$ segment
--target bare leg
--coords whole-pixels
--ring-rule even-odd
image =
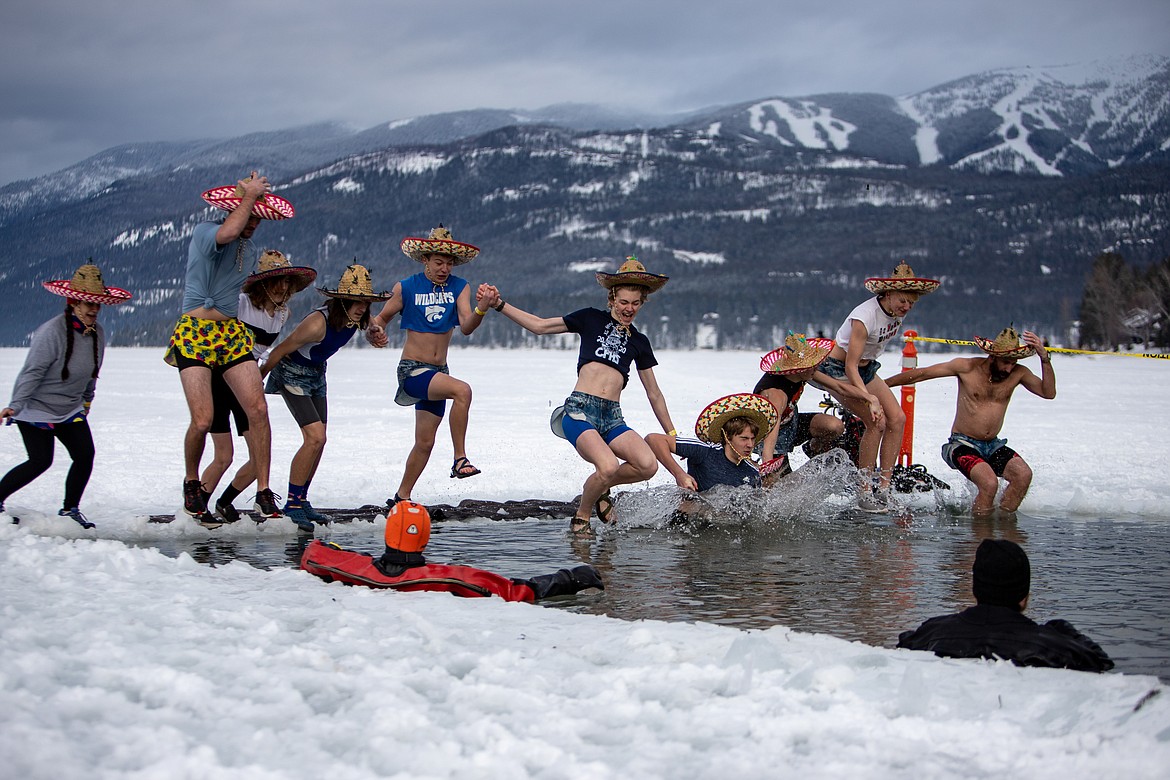
[[[208,493],[214,493],[223,475],[231,465],[234,454],[234,448],[231,432],[211,434],[213,446],[213,458],[201,475],[202,489]]]
[[[190,414],[190,422],[184,438],[184,451],[185,481],[199,480],[199,465],[205,446],[207,435],[212,423],[213,413],[211,390],[211,370],[203,366],[191,366],[180,371],[179,375]]]
[[[472,399],[472,388],[465,382],[442,373],[436,373],[428,387],[428,400],[448,400],[452,402],[448,416],[448,420],[455,459],[466,457],[466,436],[469,419],[469,410]]]
[[[1008,462],[1004,472],[1004,477],[1007,483],[1000,506],[1003,511],[1015,512],[1021,504],[1029,489],[1033,474],[1031,469],[1022,458],[1017,455]]]
[[[826,452],[834,441],[844,433],[844,422],[838,418],[831,415],[818,413],[812,419],[810,425],[810,450],[814,455]]]
[[[878,398],[881,404],[885,419],[885,429],[882,434],[879,452],[880,475],[879,480],[879,490],[888,490],[892,475],[901,447],[905,423],[905,416],[896,398],[882,379],[878,376],[867,385],[867,390]]]
[[[972,507],[972,513],[976,516],[983,516],[991,514],[994,508],[994,502],[999,486],[998,478],[991,466],[985,462],[981,462],[972,469],[968,478],[974,483],[978,491],[977,496]]]
[[[412,491],[428,462],[433,448],[438,427],[443,418],[429,412],[415,410],[415,442],[407,458],[405,470],[397,492],[400,498],[407,499],[411,497]]]
[[[303,439],[302,445],[295,454],[290,465],[290,471],[289,482],[296,485],[305,485],[312,479],[320,462],[326,442],[326,425],[321,422],[314,422],[301,428]]]
[[[266,402],[258,366],[254,361],[249,360],[233,366],[224,373],[224,379],[247,415],[250,436],[245,439],[249,447],[250,459],[254,466],[256,473],[257,490],[269,489],[271,446],[271,433]]]
[[[607,444],[596,430],[587,430],[577,439],[577,449],[582,458],[593,465],[596,471],[584,482],[581,500],[575,518],[575,525],[589,522],[594,504],[609,488],[621,484],[628,484],[648,480],[657,472],[658,462],[652,451],[643,438],[632,431],[625,432]]]

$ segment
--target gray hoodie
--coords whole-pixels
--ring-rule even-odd
[[[73,348],[69,363],[69,377],[63,380],[61,376],[66,348],[66,331],[62,314],[37,327],[32,337],[27,357],[14,385],[12,399],[8,405],[14,410],[14,419],[23,422],[65,422],[82,411],[84,403],[92,400],[95,392],[93,338],[97,339],[99,368],[104,355],[105,338],[100,323],[95,333],[86,335],[75,329]]]

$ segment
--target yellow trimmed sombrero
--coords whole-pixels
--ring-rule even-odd
[[[449,230],[441,224],[436,228],[432,229],[429,238],[408,237],[402,240],[401,247],[403,253],[419,262],[425,262],[425,256],[431,254],[439,254],[448,255],[454,258],[454,265],[462,265],[474,259],[480,252],[478,247],[465,243],[454,241]]]
[[[267,193],[256,200],[251,209],[251,214],[264,219],[277,220],[292,218],[296,212],[290,201],[271,193]],[[209,204],[220,209],[231,212],[241,204],[243,197],[243,184],[219,186],[202,193],[202,198]],[[247,177],[244,181],[249,181],[251,177]]]
[[[364,266],[355,262],[347,267],[342,273],[336,289],[318,288],[319,292],[330,297],[353,301],[382,301],[387,300],[394,294],[390,291],[374,292],[370,273]]]
[[[781,374],[797,373],[818,366],[830,353],[836,343],[831,339],[818,337],[809,339],[804,335],[789,332],[784,346],[767,353],[761,360],[760,368],[764,373]]]
[[[736,417],[747,417],[757,423],[758,429],[755,444],[759,444],[776,423],[778,416],[774,405],[764,396],[748,393],[739,393],[720,398],[708,405],[699,415],[695,427],[696,436],[701,440],[714,444],[722,444],[722,429],[727,422]]]
[[[622,285],[634,285],[646,287],[649,293],[656,292],[664,286],[670,277],[648,273],[644,266],[634,255],[627,257],[616,273],[597,272],[595,276],[599,284],[607,289]]]
[[[940,280],[915,277],[913,269],[903,260],[898,264],[891,277],[875,277],[867,278],[864,284],[867,290],[876,294],[895,291],[914,292],[925,294],[935,291],[940,285]]]
[[[43,287],[51,293],[75,300],[104,305],[115,305],[123,303],[132,298],[132,294],[124,289],[105,286],[99,268],[90,262],[79,267],[70,280],[58,280],[43,282]]]
[[[1013,327],[1009,326],[1001,331],[994,341],[978,336],[974,336],[973,340],[980,349],[991,356],[1012,359],[1026,358],[1036,354],[1035,349],[1029,345],[1021,343],[1019,336]]]
[[[314,268],[299,266],[293,266],[285,255],[277,250],[272,249],[264,251],[258,262],[258,270],[246,278],[242,285],[242,291],[246,293],[255,285],[267,279],[282,276],[290,276],[290,289],[292,294],[302,291],[316,279],[317,273]]]

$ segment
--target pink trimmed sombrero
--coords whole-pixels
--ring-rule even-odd
[[[670,277],[648,273],[644,266],[636,257],[631,255],[627,257],[616,273],[597,272],[595,276],[599,284],[607,289],[622,285],[633,285],[647,287],[649,293],[656,292],[664,286]]]
[[[1021,343],[1019,336],[1013,327],[1009,326],[1001,331],[994,341],[978,336],[974,336],[973,340],[978,348],[991,356],[1012,359],[1026,358],[1036,354],[1035,349],[1029,345]]]
[[[699,414],[695,427],[696,436],[703,441],[714,444],[722,444],[722,429],[727,422],[736,417],[747,417],[757,424],[758,432],[754,441],[757,446],[775,425],[778,418],[776,408],[766,397],[750,393],[740,393],[726,396],[712,402]]]
[[[99,268],[90,262],[79,267],[75,272],[71,280],[58,280],[43,282],[43,287],[51,293],[75,300],[104,305],[117,305],[132,299],[132,294],[124,289],[105,286]]]
[[[800,372],[818,366],[830,353],[836,343],[831,339],[818,337],[809,339],[804,335],[790,332],[786,338],[785,345],[768,353],[761,359],[760,368],[762,372],[782,375]]]
[[[296,212],[290,201],[269,192],[254,201],[250,214],[264,219],[277,220],[292,218]],[[203,193],[202,197],[208,204],[228,212],[234,211],[242,202],[244,191],[241,183],[236,185],[227,185],[211,189]],[[249,181],[250,177],[242,181]]]
[[[428,238],[408,237],[402,240],[401,247],[404,254],[419,262],[426,262],[426,255],[433,254],[447,255],[454,258],[454,265],[461,265],[471,261],[480,253],[479,248],[470,244],[454,241],[449,230],[441,224],[431,231]]]
[[[246,278],[242,285],[242,291],[246,293],[255,285],[267,279],[287,275],[290,279],[290,294],[294,294],[303,290],[311,284],[317,277],[317,271],[311,267],[293,266],[285,255],[277,250],[265,250],[258,262],[258,270]]]
[[[939,280],[915,277],[913,269],[903,260],[898,264],[891,277],[875,277],[867,278],[864,284],[867,290],[875,294],[898,291],[926,294],[934,291],[941,285]]]

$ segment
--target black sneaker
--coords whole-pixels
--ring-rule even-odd
[[[274,495],[271,489],[265,489],[257,492],[255,497],[254,510],[258,515],[258,522],[262,522],[268,519],[275,519],[283,516],[278,506],[279,497]]]
[[[233,505],[220,499],[215,503],[215,514],[225,523],[235,523],[240,519],[240,515]]]
[[[91,529],[96,527],[94,523],[90,522],[79,509],[77,506],[69,509],[60,509],[57,516],[69,517],[79,524],[84,529]]]
[[[207,513],[207,505],[203,498],[201,483],[198,479],[184,481],[183,491],[184,497],[184,511],[191,516],[198,519]]]

